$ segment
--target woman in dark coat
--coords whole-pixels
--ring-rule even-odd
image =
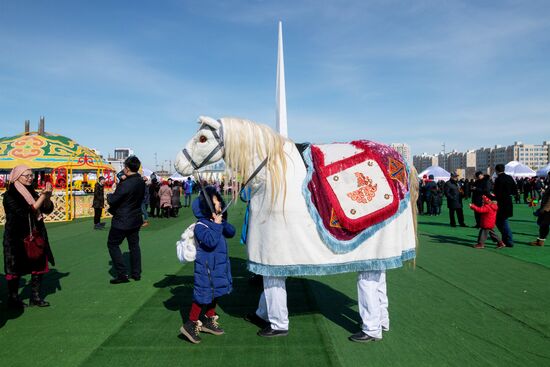
[[[49,271],[48,264],[55,265],[54,258],[49,245],[47,234],[43,219],[43,214],[49,214],[55,209],[51,200],[52,187],[50,183],[46,183],[46,187],[40,195],[32,188],[33,176],[31,169],[24,165],[19,165],[13,169],[10,175],[10,182],[8,190],[4,194],[3,203],[6,216],[6,220],[3,243],[4,253],[4,269],[8,286],[8,308],[22,308],[27,305],[20,299],[18,292],[20,277],[27,274],[31,273],[31,297],[29,302],[30,306],[46,307],[50,304],[42,299],[40,292],[43,274]],[[37,230],[45,241],[45,251],[36,261],[28,258],[24,245],[24,238],[30,234],[31,226]]]
[[[178,181],[174,181],[174,182],[171,189],[172,190],[171,203],[172,208],[171,212],[171,216],[173,217],[177,217],[179,213],[179,207],[180,209],[182,205],[181,202],[181,196],[182,192],[181,185]]]

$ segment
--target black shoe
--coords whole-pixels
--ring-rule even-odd
[[[106,226],[106,223],[99,223],[99,226],[103,228]]]
[[[261,329],[265,329],[270,326],[270,323],[267,321],[258,316],[255,312],[250,312],[244,316],[244,320],[253,324],[261,328]]]
[[[464,223],[460,224],[460,227],[466,227],[468,226]]]
[[[209,317],[205,316],[202,321],[202,324],[201,331],[215,335],[220,335],[224,334],[224,330],[220,327],[218,322],[217,321],[219,317],[220,316],[216,315],[212,317]]]
[[[181,334],[182,334],[191,342],[195,344],[197,344],[201,342],[201,338],[199,335],[200,330],[201,332],[202,325],[201,321],[198,321],[194,322],[190,320],[183,324],[180,330]]]
[[[129,281],[128,277],[126,276],[119,276],[119,277],[111,279],[110,282],[111,284],[115,284],[128,283]]]
[[[139,275],[132,275],[129,277],[135,281],[139,281],[141,280],[141,276]]]
[[[449,226],[453,227],[456,227],[456,224],[452,224]]]
[[[268,326],[268,327],[258,331],[257,335],[263,337],[274,337],[287,336],[288,334],[288,330],[275,330],[270,327],[272,326]]]
[[[34,306],[39,307],[49,307],[50,305],[50,303],[40,298],[34,299],[31,298],[29,302],[29,306],[32,307]]]
[[[372,342],[382,340],[382,338],[375,338],[366,334],[362,331],[359,332],[350,336],[348,339],[355,342],[363,342],[361,343]]]
[[[94,225],[94,230],[101,230],[105,227],[100,225],[101,224],[98,224]]]

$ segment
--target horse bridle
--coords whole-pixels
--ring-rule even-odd
[[[182,149],[182,152],[194,169],[197,174],[197,179],[201,190],[212,213],[215,213],[214,206],[210,198],[205,191],[199,169],[206,165],[209,161],[216,153],[224,148],[223,135],[223,123],[219,120],[220,125],[219,132],[211,126],[203,123],[198,131],[209,129],[211,131],[218,144],[199,165],[192,158],[186,148]],[[268,158],[266,157],[255,170],[245,183],[242,185],[241,192],[260,171],[267,163]],[[230,202],[223,211],[227,210],[231,204]],[[222,150],[222,159],[226,153]]]
[[[190,163],[195,171],[209,163],[209,161],[216,153],[224,148],[223,135],[223,124],[219,121],[220,124],[219,133],[211,126],[203,123],[198,131],[204,130],[208,130],[212,131],[212,133],[218,144],[204,159],[199,165],[194,161],[189,153],[185,147],[182,152],[186,158]],[[223,159],[224,153],[222,150],[222,157]]]

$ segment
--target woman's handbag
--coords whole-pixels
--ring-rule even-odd
[[[30,231],[29,235],[24,238],[24,244],[27,256],[30,260],[36,260],[43,256],[46,244],[44,239],[36,227],[32,227],[31,219],[29,213],[29,225]]]

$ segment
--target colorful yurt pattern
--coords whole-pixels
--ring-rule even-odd
[[[113,169],[110,165],[103,161],[103,159],[92,150],[82,146],[71,139],[64,136],[47,133],[41,135],[34,133],[23,133],[15,136],[0,138],[0,170],[10,170],[14,167],[20,164],[25,164],[34,169],[47,168],[68,167],[68,166],[85,168],[86,169]]]

